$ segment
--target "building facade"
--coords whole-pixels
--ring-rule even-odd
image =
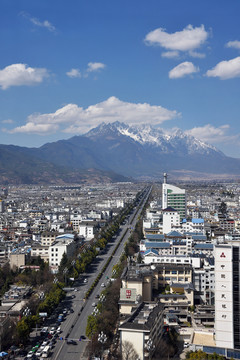
[[[162,209],[166,209],[167,207],[171,207],[178,211],[181,220],[186,217],[186,198],[185,189],[182,189],[177,187],[173,185],[167,184],[167,175],[165,172],[164,177],[164,182],[162,185]]]

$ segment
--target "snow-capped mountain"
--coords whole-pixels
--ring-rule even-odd
[[[193,137],[193,136],[188,135],[179,129],[174,130],[171,134],[165,132],[159,128],[155,128],[149,125],[129,126],[123,123],[119,122],[115,122],[110,124],[102,123],[98,127],[94,129],[89,131],[85,136],[92,138],[92,137],[97,136],[105,136],[106,134],[111,132],[117,135],[118,133],[122,135],[130,138],[136,142],[142,145],[151,146],[160,148],[163,153],[171,153],[176,151],[179,152],[191,154],[199,153],[204,154],[208,154],[212,152],[212,151],[221,153],[217,148]]]
[[[27,148],[8,145],[0,145],[0,157],[1,179],[2,183],[13,182],[18,183],[51,182],[77,182],[82,179],[105,181],[104,179],[113,179],[118,180],[129,178],[162,180],[162,175],[165,171],[170,174],[172,178],[185,179],[198,179],[240,178],[240,159],[234,159],[226,156],[215,148],[179,130],[167,134],[163,130],[154,128],[148,125],[134,126],[129,126],[123,123],[116,122],[109,124],[103,123],[84,135],[73,137],[69,139],[46,144],[39,148]]]
[[[31,149],[32,153],[39,158],[56,164],[74,169],[85,169],[94,168],[100,170],[109,171],[129,177],[138,178],[148,178],[161,179],[164,172],[180,175],[190,174],[189,177],[194,177],[201,178],[202,173],[206,179],[209,173],[218,178],[220,174],[240,175],[240,160],[227,157],[221,152],[212,146],[205,143],[179,130],[176,130],[168,134],[162,130],[154,128],[148,125],[134,126],[129,126],[121,122],[109,123],[103,123],[82,136],[75,136],[67,140],[63,140],[47,144],[38,149]]]

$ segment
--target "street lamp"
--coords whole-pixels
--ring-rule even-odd
[[[65,285],[66,283],[66,275],[68,271],[68,269],[66,266],[63,271],[64,276],[65,280]]]
[[[101,332],[98,336],[98,340],[102,345],[102,355],[103,353],[104,344],[106,343],[107,339],[106,333],[105,335],[102,330]],[[100,358],[102,358],[101,356]]]

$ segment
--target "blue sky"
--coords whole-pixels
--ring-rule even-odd
[[[101,0],[50,0],[2,0],[0,4],[0,42],[1,46],[0,69],[0,143],[32,147],[83,133],[103,122],[121,121],[131,124],[152,124],[168,131],[173,128],[178,128],[198,138],[215,146],[229,156],[240,157],[240,34],[239,21],[240,1],[206,0],[201,1],[187,0]]]

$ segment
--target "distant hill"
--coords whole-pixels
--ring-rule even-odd
[[[52,161],[43,160],[33,154],[35,149],[32,149],[10,145],[0,145],[0,184],[54,184],[77,183],[90,183],[105,182],[128,181],[128,179],[111,171],[103,171],[91,168],[83,169],[75,169],[70,166],[60,166],[50,162]]]
[[[7,145],[0,145],[0,182],[5,184],[10,183],[68,183],[89,182],[124,181],[130,178],[160,180],[164,171],[179,179],[212,179],[240,177],[240,159],[230,158],[214,147],[186,134],[179,130],[175,131],[171,134],[167,134],[148,125],[142,126],[129,126],[123,123],[116,122],[111,124],[102,124],[83,135],[73,137],[69,139],[46,144],[38,148],[30,148]]]

